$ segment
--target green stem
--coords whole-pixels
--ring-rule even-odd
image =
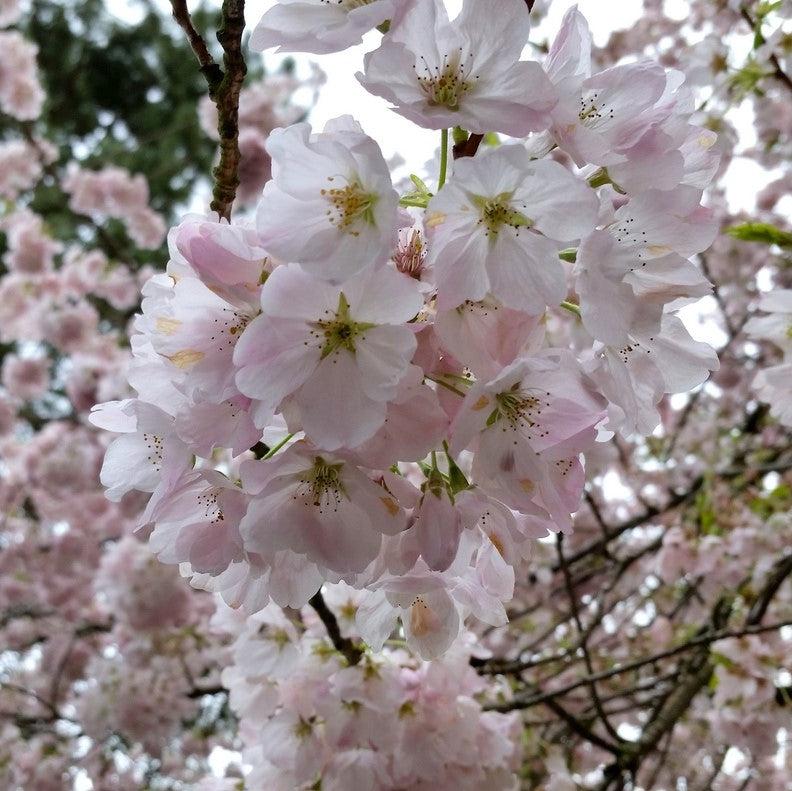
[[[563,301],[562,301],[559,306],[574,314],[580,318],[581,314],[580,306],[574,303],[567,301]]]
[[[264,460],[271,458],[273,456],[293,438],[294,434],[290,433],[285,436],[282,440],[268,450],[266,454],[263,457]]]
[[[449,137],[447,128],[441,131],[441,151],[440,170],[438,180],[438,191],[443,187],[446,181],[448,158],[448,141]]]
[[[424,377],[435,383],[459,396],[464,398],[466,394],[464,392],[450,384],[438,378],[426,375],[428,376]]]

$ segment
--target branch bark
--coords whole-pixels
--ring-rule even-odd
[[[329,608],[323,598],[320,590],[308,601],[324,624],[331,641],[336,649],[345,656],[350,665],[357,665],[364,653],[360,646],[342,635],[336,616]]]
[[[239,167],[241,156],[238,144],[239,128],[238,121],[240,93],[247,71],[242,50],[242,37],[245,25],[244,14],[244,0],[223,0],[221,15],[222,22],[216,36],[223,50],[223,68],[214,60],[203,38],[194,26],[187,7],[186,0],[171,0],[173,16],[184,32],[197,59],[208,86],[209,95],[217,109],[220,156],[219,163],[213,170],[214,183],[211,207],[222,218],[229,220],[239,183]]]

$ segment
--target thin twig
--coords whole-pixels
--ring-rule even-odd
[[[586,670],[590,677],[595,673],[588,646],[589,633],[584,628],[580,616],[576,595],[567,563],[563,551],[563,534],[559,534],[556,546],[571,612],[579,637],[579,647],[582,652]],[[589,686],[593,704],[597,713],[609,735],[619,744],[623,741],[608,719],[603,708],[596,686],[596,682],[592,680]]]
[[[494,704],[484,707],[490,710],[499,711],[508,711],[527,708],[544,703],[548,700],[565,695],[574,690],[590,684],[592,680],[597,681],[608,679],[683,653],[700,646],[714,643],[720,640],[775,631],[787,626],[792,626],[792,619],[764,626],[758,625],[732,630],[723,630],[713,633],[701,635],[679,646],[606,670],[578,680],[558,689],[545,692],[534,692],[530,695],[517,696],[510,701],[500,704]]]

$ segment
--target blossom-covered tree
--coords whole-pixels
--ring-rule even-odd
[[[403,178],[350,105],[319,129],[290,97],[300,83],[291,73],[246,76],[244,2],[224,0],[217,23],[172,0],[173,15],[192,48],[207,95],[191,114],[218,144],[210,208],[175,219],[161,260],[156,257],[176,202],[153,208],[155,184],[108,159],[85,162],[77,145],[58,147],[21,8],[3,12],[13,69],[0,67],[0,105],[10,118],[0,182],[8,200],[0,303],[4,521],[0,621],[7,645],[0,668],[0,771],[9,788],[419,791],[423,789],[789,789],[792,602],[790,407],[789,167],[791,90],[789,4],[692,1],[683,20],[646,0],[640,20],[597,47],[584,13],[569,3],[553,24],[545,1],[465,0],[456,18],[441,0],[278,0],[252,28],[251,47],[324,55],[382,36],[362,61],[358,81],[409,121],[438,133],[439,155]],[[740,213],[729,193],[744,159],[766,183],[744,185]],[[49,228],[42,187],[69,220]]]

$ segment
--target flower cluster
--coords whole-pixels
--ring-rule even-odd
[[[784,358],[781,363],[763,368],[757,374],[754,380],[753,387],[760,399],[770,405],[772,414],[785,426],[792,426],[792,403],[788,397],[792,386],[792,289],[779,289],[762,295],[757,308],[768,315],[752,317],[746,324],[746,332],[753,338],[770,342],[782,351]]]
[[[140,175],[133,175],[123,168],[111,166],[97,171],[86,170],[74,164],[62,183],[64,191],[70,195],[70,207],[74,212],[86,215],[98,222],[111,218],[123,221],[131,239],[141,248],[155,249],[162,243],[165,233],[165,226],[161,217],[149,207],[149,191],[145,178]]]
[[[585,483],[584,456],[614,432],[648,434],[659,424],[659,399],[699,385],[718,364],[712,348],[691,338],[676,310],[710,292],[709,283],[689,257],[708,248],[717,225],[699,200],[718,163],[714,134],[691,123],[691,98],[679,75],[646,60],[592,74],[588,26],[576,8],[569,11],[544,63],[520,60],[530,24],[521,0],[467,0],[459,17],[449,21],[442,1],[424,0],[410,4],[280,4],[263,17],[253,41],[321,51],[346,47],[387,15],[392,21],[380,47],[367,57],[361,83],[422,127],[444,129],[441,172],[435,190],[415,176],[413,192],[399,196],[379,147],[350,116],[337,117],[319,133],[303,122],[273,131],[266,145],[273,169],[257,207],[255,226],[190,216],[171,232],[168,271],[149,280],[131,344],[134,357],[129,379],[138,397],[95,407],[93,424],[122,434],[108,448],[101,478],[113,500],[133,489],[153,493],[142,521],[154,551],[202,586],[251,613],[270,601],[299,609],[326,583],[344,582],[364,593],[357,625],[367,644],[378,650],[400,622],[409,646],[425,659],[439,656],[454,642],[468,615],[493,626],[504,625],[516,567],[542,535],[570,531]],[[456,125],[460,144],[485,131],[529,138],[484,146],[475,156],[459,157],[447,178],[447,127]],[[564,322],[574,325],[575,344],[557,341]]]
[[[240,719],[244,762],[256,767],[246,778],[246,787],[288,791],[318,784],[329,791],[412,788],[513,790],[521,755],[518,715],[482,711],[479,699],[487,685],[469,665],[470,647],[461,644],[440,661],[418,664],[400,647],[391,647],[376,657],[366,657],[359,665],[347,666],[328,642],[322,624],[306,610],[303,628],[286,618],[280,609],[270,606],[243,622],[225,608],[217,612],[214,624],[235,635],[231,663],[223,672],[223,681],[229,690],[231,707]],[[331,603],[341,608],[345,629],[354,628],[355,597],[348,590],[337,588]]]

